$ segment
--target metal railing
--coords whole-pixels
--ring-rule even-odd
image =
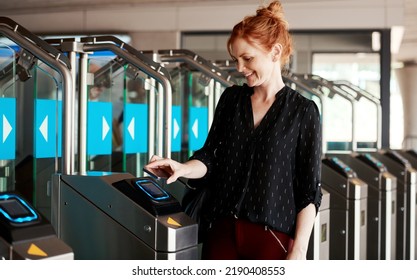
[[[74,110],[74,102],[75,98],[72,75],[71,74],[71,64],[68,58],[62,53],[52,46],[29,31],[25,28],[9,18],[5,17],[0,17],[0,33],[11,40],[58,72],[62,76],[63,82],[63,145],[62,168],[62,174],[73,174],[75,171],[74,159],[75,155],[73,146],[67,144],[73,141],[75,133],[74,128],[72,125],[72,118]]]

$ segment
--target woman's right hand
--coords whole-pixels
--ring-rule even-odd
[[[147,169],[156,173],[159,171],[166,173],[167,181],[168,185],[169,184],[176,181],[179,177],[192,178],[200,178],[204,176],[207,171],[207,167],[201,161],[193,159],[184,163],[180,163],[174,160],[167,158],[160,157],[160,156],[155,155],[151,157],[149,163],[144,167]]]
[[[185,175],[187,166],[176,161],[168,158],[164,158],[156,155],[153,155],[150,160],[148,164],[144,167],[155,174],[166,174],[161,177],[166,177],[168,185],[169,184],[173,182],[174,182],[180,177]]]

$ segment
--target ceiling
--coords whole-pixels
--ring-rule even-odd
[[[397,60],[415,64],[417,63],[417,0],[404,0],[404,6],[405,4],[404,11],[404,34],[397,59]]]
[[[95,7],[108,8],[126,6],[124,7],[143,5],[167,5],[167,3],[181,5],[198,2],[203,2],[207,0],[0,0],[0,14],[19,14],[54,11],[70,11],[84,9],[92,9]],[[404,62],[412,64],[417,64],[417,0],[404,0],[404,32],[399,51],[394,57],[396,61]],[[291,1],[291,3],[298,3],[319,2],[316,0],[282,0],[285,6],[285,1]],[[234,2],[238,0],[209,0],[211,2],[218,1],[223,3],[227,1]],[[239,3],[253,3],[253,0],[240,0]],[[260,4],[268,1],[263,0],[259,0]],[[331,0],[321,0],[320,2],[333,1]],[[342,0],[347,2],[352,0]]]

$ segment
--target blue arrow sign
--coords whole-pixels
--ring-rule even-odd
[[[61,156],[62,138],[62,101],[42,99],[35,99],[35,154],[35,158],[54,158],[58,152],[58,157]]]
[[[10,160],[15,159],[16,143],[16,98],[0,98],[0,160]]]
[[[181,123],[182,125],[181,110],[181,106],[172,106],[172,132],[171,151],[174,152],[179,152],[181,149],[181,140],[182,130]]]
[[[126,104],[124,111],[124,151],[126,154],[133,153],[143,153],[147,152],[148,148],[148,105],[144,104]]]
[[[111,154],[112,150],[112,104],[109,102],[99,102],[89,101],[87,107],[87,155],[107,155]]]
[[[205,141],[208,134],[208,107],[190,107],[189,126],[189,150],[194,151],[200,149],[204,144]]]

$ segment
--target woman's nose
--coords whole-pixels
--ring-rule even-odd
[[[238,72],[243,72],[244,68],[244,67],[243,63],[241,63],[237,62],[237,68]]]

